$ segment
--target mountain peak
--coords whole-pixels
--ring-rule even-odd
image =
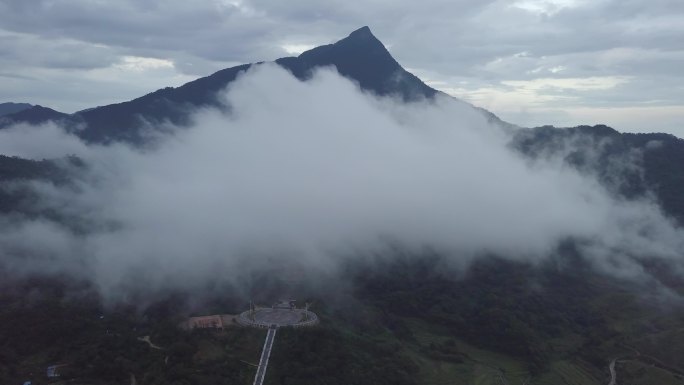
[[[340,40],[333,44],[318,47],[301,54],[299,58],[309,68],[323,66],[334,65],[340,74],[357,82],[362,89],[371,91],[380,96],[393,94],[399,96],[406,101],[432,98],[437,92],[425,84],[419,79],[404,69],[392,56],[381,41],[375,37],[367,25],[352,32],[345,38]]]
[[[364,38],[371,37],[375,38],[370,29],[368,26],[364,26],[350,33],[349,37],[354,37],[358,38],[360,37]]]
[[[354,47],[357,50],[370,52],[374,51],[377,53],[381,53],[386,56],[391,57],[389,53],[382,42],[375,36],[373,34],[368,26],[364,26],[350,33],[347,37],[340,40],[332,45],[339,47],[340,46]]]
[[[312,68],[334,65],[340,75],[356,81],[362,89],[370,91],[380,96],[394,94],[407,101],[433,97],[436,91],[402,68],[385,47],[382,42],[375,37],[367,25],[354,31],[348,36],[332,44],[317,47],[303,53],[297,58],[281,59],[276,62],[290,70],[296,76],[304,79],[308,77]]]
[[[122,140],[138,143],[143,141],[141,120],[152,123],[169,121],[177,125],[187,125],[190,121],[187,106],[222,106],[216,96],[221,91],[241,73],[249,68],[251,63],[224,69],[209,76],[197,79],[176,88],[167,88],[158,90],[130,101],[84,110],[70,116],[39,106],[28,109],[22,113],[10,115],[0,121],[0,128],[19,121],[35,123],[49,120],[62,120],[74,127],[83,126],[87,128],[78,131],[80,137],[88,141],[105,142],[112,140]],[[355,82],[363,90],[381,96],[390,95],[397,96],[405,101],[430,99],[438,92],[407,71],[395,60],[379,39],[375,37],[367,25],[354,31],[344,38],[334,43],[317,47],[302,53],[297,57],[284,57],[275,62],[303,81],[309,79],[317,68],[332,67],[341,75]]]

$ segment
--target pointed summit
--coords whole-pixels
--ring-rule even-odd
[[[397,67],[399,65],[387,50],[381,41],[375,37],[368,26],[365,26],[354,31],[345,38],[333,44],[333,46],[341,47],[345,47],[348,49],[352,48],[358,51],[364,51],[369,54],[373,53],[379,56],[384,56],[383,59],[393,62]]]
[[[301,54],[296,61],[291,58],[279,59],[277,63],[289,69],[299,78],[306,78],[311,69],[316,67],[334,65],[340,74],[358,82],[362,88],[380,95],[398,95],[407,101],[433,97],[436,91],[425,84],[419,79],[400,66],[387,50],[380,40],[373,35],[369,27],[365,26],[354,31],[347,37],[333,44],[317,47]]]
[[[368,26],[363,27],[358,29],[349,34],[346,38],[340,40],[333,45],[338,46],[353,46],[360,50],[365,50],[369,52],[373,51],[377,51],[378,54],[382,53],[393,61],[396,65],[400,65],[391,57],[391,54],[386,49],[381,41],[375,36],[373,34]]]
[[[349,37],[352,38],[366,38],[370,37],[375,38],[370,29],[368,26],[364,26],[350,33]]]

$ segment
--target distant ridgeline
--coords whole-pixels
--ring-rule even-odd
[[[558,128],[547,126],[517,130],[512,146],[528,156],[534,157],[562,154],[565,162],[583,171],[594,173],[604,185],[608,186],[615,194],[629,198],[643,196],[649,192],[654,192],[665,213],[677,220],[680,224],[684,224],[684,166],[684,140],[669,134],[659,133],[620,133],[613,129],[604,125]]]
[[[13,103],[9,102],[11,103],[0,103],[0,116],[17,113],[30,108],[33,107],[31,104],[23,103]]]
[[[515,148],[532,157],[569,149],[561,148],[571,136],[579,147],[570,150],[565,160],[573,166],[594,172],[617,193],[630,197],[638,196],[649,190],[654,191],[666,213],[684,223],[684,148],[684,141],[668,134],[622,134],[606,126],[583,126],[564,129],[545,126],[531,129],[516,128]],[[0,129],[18,123],[38,124],[49,121],[57,121],[87,142],[106,143],[118,140],[141,145],[145,140],[144,129],[163,122],[169,122],[181,126],[189,124],[190,113],[198,107],[212,106],[226,108],[218,101],[217,93],[253,64],[247,64],[225,69],[175,88],[167,87],[130,101],[88,109],[72,114],[65,114],[45,107],[22,104],[0,104],[6,108],[4,113],[0,108]],[[315,68],[334,65],[340,74],[357,82],[362,89],[380,95],[397,95],[406,102],[429,99],[440,93],[400,66],[367,26],[353,32],[347,37],[335,43],[314,48],[296,57],[286,57],[274,61],[302,80],[308,79]],[[488,111],[476,107],[491,123],[512,127]],[[625,158],[643,168],[643,176],[638,168],[618,167]],[[0,180],[6,177],[0,164]]]

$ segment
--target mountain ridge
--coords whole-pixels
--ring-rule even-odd
[[[21,103],[7,102],[5,103],[0,103],[0,116],[17,113],[30,108],[34,106],[27,103]]]
[[[147,126],[167,122],[182,126],[188,124],[190,114],[195,108],[204,106],[223,107],[217,98],[217,92],[223,89],[240,74],[259,62],[236,66],[220,70],[210,75],[193,80],[178,87],[166,87],[128,101],[87,109],[71,114],[64,114],[53,110],[49,112],[42,108],[8,115],[0,124],[0,128],[16,123],[24,122],[35,124],[57,119],[87,142],[127,141],[139,144],[144,140],[142,130]],[[341,75],[358,83],[361,89],[372,92],[380,96],[396,95],[405,101],[412,101],[432,98],[440,92],[428,86],[417,77],[404,69],[391,55],[380,41],[372,33],[369,27],[365,26],[354,31],[346,37],[334,43],[320,46],[304,52],[296,57],[276,58],[275,63],[289,71],[300,80],[308,80],[315,68],[334,66]]]
[[[40,105],[35,105],[28,108],[24,109],[17,112],[5,115],[0,117],[0,128],[4,128],[16,124],[22,124],[20,123],[35,125],[44,123],[50,121],[54,121],[60,123],[68,123],[71,119],[71,115],[60,112],[47,107],[44,107]]]
[[[18,123],[40,124],[50,120],[58,122],[87,142],[102,143],[121,141],[139,145],[145,143],[146,128],[167,122],[180,126],[189,125],[192,112],[200,107],[226,108],[217,98],[217,94],[255,63],[223,69],[175,88],[167,87],[125,102],[87,109],[69,115],[41,106],[36,106],[0,117],[0,129]],[[556,142],[570,135],[582,135],[593,138],[587,143],[596,143],[595,139],[607,138],[614,142],[605,157],[627,156],[633,149],[644,154],[644,178],[634,174],[628,177],[629,182],[620,192],[630,196],[638,195],[650,188],[655,190],[663,208],[680,223],[684,223],[684,194],[678,193],[684,189],[684,170],[676,166],[684,162],[684,141],[676,137],[655,133],[633,134],[621,133],[604,125],[557,128],[550,126],[531,128],[521,128],[502,121],[490,111],[471,105],[493,123],[511,129],[514,145],[527,156],[532,157],[543,147],[543,151],[551,151]],[[285,57],[273,61],[303,81],[309,79],[316,68],[334,66],[341,75],[357,83],[361,89],[381,96],[396,95],[407,102],[433,98],[437,95],[447,95],[430,87],[402,67],[372,33],[369,27],[365,26],[354,31],[339,41],[308,50],[295,57]],[[576,151],[568,161],[576,163],[583,158],[582,151]],[[610,179],[609,171],[598,164],[595,171]],[[656,148],[652,147],[658,142],[663,143]]]

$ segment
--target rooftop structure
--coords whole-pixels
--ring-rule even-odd
[[[294,300],[280,300],[271,307],[274,309],[283,309],[292,310],[296,309],[296,301]]]
[[[189,329],[208,329],[206,328],[222,329],[226,326],[225,315],[209,315],[207,316],[190,317],[187,321],[185,326]]]

